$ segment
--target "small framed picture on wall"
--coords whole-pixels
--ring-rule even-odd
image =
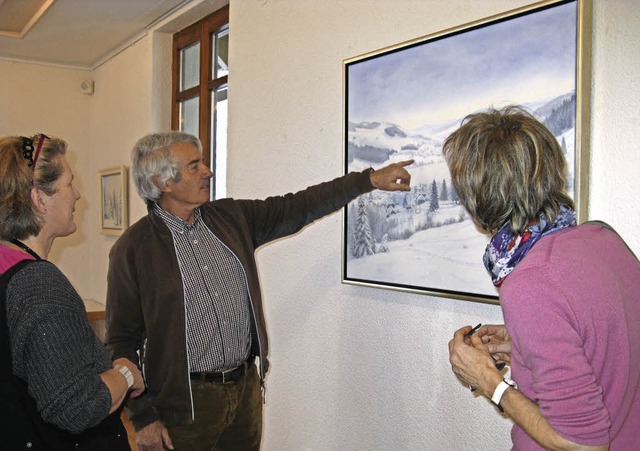
[[[100,198],[99,209],[100,233],[107,235],[120,235],[128,226],[128,179],[127,168],[123,166],[99,171],[98,177]]]

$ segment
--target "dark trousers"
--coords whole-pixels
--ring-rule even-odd
[[[189,425],[167,426],[171,438],[176,451],[192,451],[259,450],[262,430],[262,398],[259,379],[255,365],[252,365],[240,380],[229,384],[225,384],[196,380],[191,380],[193,397],[195,419],[194,423]]]

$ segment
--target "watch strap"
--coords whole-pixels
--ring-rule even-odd
[[[510,387],[517,388],[517,384],[511,379],[504,378],[498,385],[494,391],[493,396],[492,394],[491,401],[500,409],[501,413],[503,410],[500,404],[502,398],[506,390]]]
[[[133,375],[129,369],[125,366],[120,364],[114,365],[114,369],[121,373],[125,378],[126,379],[128,388],[132,387],[134,383],[134,379]]]

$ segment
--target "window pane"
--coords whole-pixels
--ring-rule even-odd
[[[227,133],[228,111],[227,88],[223,87],[212,93],[211,142],[211,159],[212,165],[215,169],[215,184],[212,184],[212,198],[221,198],[226,197],[226,189],[227,181],[226,177],[227,157]]]
[[[212,35],[213,46],[212,44],[212,74],[214,79],[228,75],[228,45],[229,31],[228,26]]]
[[[195,136],[199,136],[199,98],[195,98],[187,100],[180,103],[180,131],[191,134]]]
[[[200,53],[200,43],[198,42],[190,46],[180,50],[180,91],[182,91],[199,85]]]

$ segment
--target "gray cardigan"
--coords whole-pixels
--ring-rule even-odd
[[[107,335],[106,343],[114,358],[125,357],[137,362],[138,351],[148,390],[143,396],[128,401],[129,416],[137,430],[159,419],[168,424],[189,424],[193,422],[186,341],[183,285],[171,233],[164,223],[149,210],[149,214],[127,229],[110,251],[106,312]],[[259,280],[254,253],[258,247],[273,240],[296,233],[310,223],[342,207],[361,194],[371,191],[370,169],[359,173],[351,173],[332,181],[319,184],[293,194],[270,197],[264,200],[243,200],[225,199],[209,202],[201,206],[202,217],[207,226],[238,258],[245,272],[253,316],[252,327],[252,353],[260,359],[261,381],[268,370],[268,345]]]
[[[109,390],[100,377],[100,373],[112,368],[111,360],[105,348],[89,325],[83,301],[66,277],[52,264],[46,261],[35,261],[14,274],[7,288],[7,318],[11,347],[13,371],[15,375],[26,382],[30,394],[36,401],[38,410],[45,421],[73,433],[79,433],[99,423],[108,416],[111,405],[111,396]]]

